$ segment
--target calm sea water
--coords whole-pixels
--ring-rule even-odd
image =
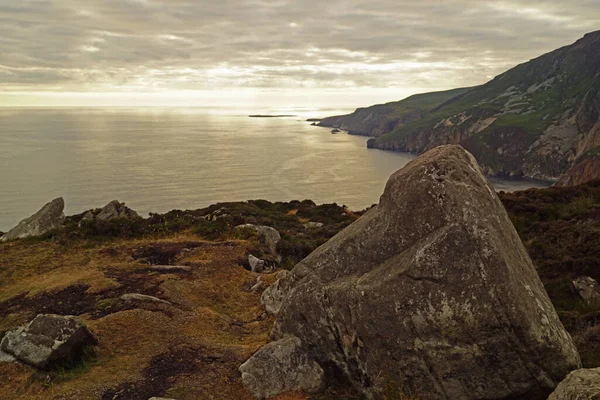
[[[314,127],[304,121],[306,117],[333,115],[346,110],[269,110],[271,114],[298,114],[292,118],[248,118],[247,113],[223,110],[150,108],[140,109],[0,109],[0,230],[7,230],[55,197],[64,196],[66,203],[66,214],[72,214],[103,205],[116,198],[144,215],[176,209],[195,209],[218,202],[257,199],[276,201],[311,199],[317,203],[336,202],[354,209],[362,209],[378,201],[388,177],[412,159],[410,155],[365,148],[367,138],[342,134],[331,134],[329,129]],[[532,183],[496,181],[496,185],[503,190],[536,186]]]

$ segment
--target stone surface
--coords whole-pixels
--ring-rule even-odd
[[[65,217],[63,212],[64,208],[64,202],[63,198],[57,198],[46,204],[37,212],[31,216],[23,220],[15,227],[1,237],[0,241],[4,241],[24,238],[38,236],[42,235],[53,229],[60,228],[63,224]]]
[[[323,227],[325,225],[321,222],[307,222],[309,223],[305,223],[304,226],[307,229],[314,229]]]
[[[170,273],[174,273],[189,272],[193,269],[189,266],[181,265],[152,265],[150,268],[152,271]]]
[[[244,225],[239,225],[234,229],[242,229],[246,228],[254,230],[258,235],[261,241],[263,241],[273,255],[276,255],[277,253],[276,247],[281,238],[281,237],[278,231],[272,227],[255,225],[251,224],[242,224]]]
[[[0,350],[0,363],[11,363],[16,361],[16,358],[12,355]]]
[[[248,262],[252,272],[262,272],[264,269],[265,265],[265,261],[258,258],[250,254],[248,257]]]
[[[301,345],[301,340],[296,337],[287,337],[278,341],[267,344],[257,352],[239,368],[242,375],[242,381],[250,393],[257,399],[269,398],[280,393],[292,391],[304,391],[310,393],[316,392],[323,388],[324,382],[324,371],[317,363],[308,357]]]
[[[176,399],[169,398],[157,397],[153,397],[147,400],[174,400]]]
[[[561,175],[555,184],[555,186],[573,186],[600,179],[600,155],[596,155],[591,157],[586,157],[578,161],[570,168],[566,172]]]
[[[569,371],[580,367],[580,359],[570,335],[565,331],[521,242],[501,203],[472,156],[461,147],[451,145],[436,148],[414,160],[390,178],[379,204],[296,265],[289,277],[279,281],[278,295],[283,297],[272,333],[274,341],[289,336],[299,337],[309,356],[320,364],[337,370],[368,398],[378,397],[389,382],[403,382],[404,387],[416,389],[427,399],[545,399]],[[268,350],[262,350],[262,359],[268,360]],[[264,298],[275,298],[273,288]]]
[[[278,272],[277,276],[278,280],[266,289],[261,296],[261,302],[268,314],[277,315],[281,307],[285,295],[289,290],[291,279],[291,273],[286,270]]]
[[[136,212],[117,200],[113,200],[103,207],[101,211],[96,215],[95,219],[102,221],[107,221],[119,218],[124,218],[128,219],[139,218],[139,216]]]
[[[84,223],[88,222],[92,222],[94,219],[94,215],[91,210],[90,212],[88,209],[88,211],[84,213],[84,214],[78,223],[78,227],[81,228]]]
[[[590,277],[580,277],[573,280],[572,283],[574,288],[581,298],[588,304],[596,303],[600,303],[600,286],[596,280]]]
[[[160,304],[171,305],[171,303],[165,300],[160,299],[156,297],[137,293],[128,293],[130,294],[125,294],[121,296],[121,300],[132,303],[138,302],[143,303],[149,303]]]
[[[73,316],[46,315],[40,314],[26,326],[7,332],[0,344],[1,350],[14,356],[19,360],[38,368],[47,369],[53,368],[75,360],[80,357],[85,347],[97,344],[97,341],[80,319]]]
[[[595,369],[581,369],[571,372],[566,379],[561,382],[556,389],[547,400],[596,400],[600,399],[600,368]]]

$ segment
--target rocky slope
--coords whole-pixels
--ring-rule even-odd
[[[319,126],[335,128],[344,130],[351,134],[370,136],[377,137],[400,128],[405,125],[421,119],[437,107],[443,103],[470,90],[470,88],[461,88],[452,90],[414,95],[404,100],[358,109],[353,114],[325,118],[319,122]]]
[[[555,184],[555,186],[569,186],[582,184],[591,181],[600,179],[600,147],[596,147],[577,160],[573,166],[563,173]]]
[[[554,179],[570,168],[581,155],[600,144],[600,30],[586,35],[572,45],[564,47],[520,65],[498,76],[488,83],[474,88],[438,105],[426,113],[405,115],[406,123],[388,124],[387,112],[381,118],[378,113],[361,110],[343,119],[331,120],[345,122],[351,132],[359,127],[360,132],[378,137],[369,141],[368,146],[374,148],[421,153],[439,145],[458,143],[474,154],[487,175],[519,176],[543,179]]]

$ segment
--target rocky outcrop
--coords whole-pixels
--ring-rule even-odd
[[[296,337],[287,337],[268,344],[262,348],[239,368],[242,375],[242,380],[245,386],[252,395],[258,399],[268,398],[283,392],[296,391],[304,391],[310,393],[317,392],[324,386],[324,370],[314,360],[310,359],[302,346],[301,340]]]
[[[139,216],[136,212],[117,200],[113,200],[103,207],[99,213],[94,217],[98,220],[103,221],[107,221],[115,219],[120,218],[130,219],[139,218]]]
[[[111,221],[118,219],[127,219],[129,220],[141,218],[138,213],[117,200],[113,200],[99,210],[90,210],[84,213],[80,219],[78,225],[81,228],[84,224],[99,223]]]
[[[561,382],[556,389],[547,400],[589,400],[600,399],[600,368],[595,369],[581,369],[571,372],[564,381]]]
[[[71,316],[45,315],[40,314],[26,326],[7,332],[0,344],[2,350],[14,356],[20,361],[41,369],[50,369],[76,361],[81,356],[84,349],[88,346],[97,344],[97,341],[84,324],[79,318]]]
[[[555,184],[555,186],[571,186],[578,185],[595,180],[600,180],[600,155],[594,155],[596,156],[586,157],[580,161],[579,161],[563,174],[559,178]]]
[[[31,216],[23,220],[15,227],[1,237],[0,241],[5,241],[30,237],[39,236],[62,226],[66,216],[63,213],[65,204],[63,198],[57,198],[43,206],[40,210]]]
[[[590,277],[578,277],[572,281],[573,287],[582,300],[589,304],[600,304],[600,286],[596,280]]]
[[[391,177],[378,205],[296,265],[289,277],[278,282],[284,299],[272,308],[279,309],[271,338],[276,341],[290,337],[298,337],[306,354],[323,368],[340,373],[368,398],[379,397],[384,387],[391,384],[417,390],[426,399],[544,399],[569,371],[580,367],[580,359],[570,335],[565,331],[521,242],[501,203],[472,156],[459,146],[443,146],[430,151],[410,163]],[[245,373],[268,380],[262,372],[277,355],[266,348],[250,359]],[[274,386],[262,392],[275,393],[280,388]]]

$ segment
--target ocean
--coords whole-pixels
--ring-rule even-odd
[[[116,198],[143,215],[175,209],[196,209],[218,202],[258,199],[281,201],[310,199],[318,203],[338,203],[357,210],[377,203],[388,177],[412,159],[412,155],[365,148],[367,138],[343,133],[331,134],[330,129],[311,126],[307,118],[335,115],[353,111],[329,109],[284,109],[262,110],[261,114],[291,114],[296,116],[281,118],[248,118],[251,113],[233,109],[188,108],[42,108],[0,108],[0,230],[5,231],[55,197],[65,197],[67,215],[102,206]],[[546,186],[541,182],[493,180],[497,190],[512,190]]]

